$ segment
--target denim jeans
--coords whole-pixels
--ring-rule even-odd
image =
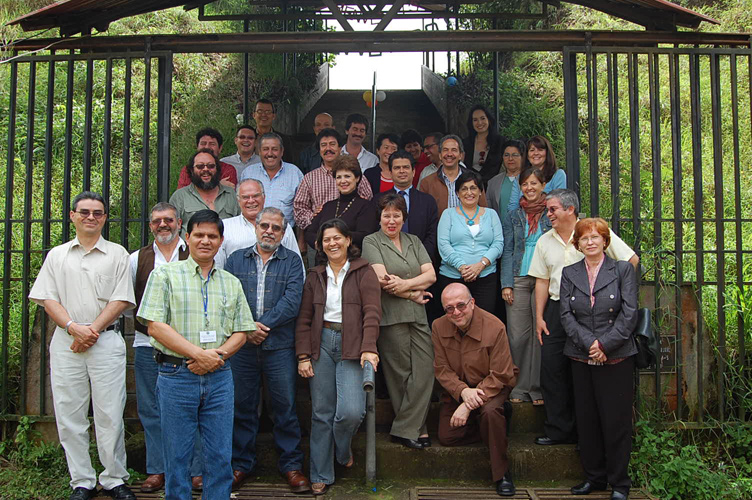
[[[147,474],[161,474],[165,472],[163,444],[160,419],[159,402],[156,396],[156,390],[158,374],[158,366],[153,357],[154,348],[143,346],[135,348],[134,362],[138,415],[144,429],[146,452],[146,468]],[[201,476],[203,467],[203,460],[201,450],[201,440],[197,435],[190,470],[191,476]]]
[[[259,424],[258,408],[261,394],[262,378],[269,389],[272,416],[274,424],[273,431],[276,445],[280,452],[278,464],[279,471],[283,473],[294,470],[302,470],[303,462],[303,453],[300,447],[301,435],[295,400],[296,392],[297,363],[294,348],[275,350],[262,350],[258,345],[246,344],[230,359],[235,387],[235,401],[232,454],[232,469],[250,473],[257,464],[256,441]]]
[[[314,375],[310,380],[310,386],[312,402],[312,418],[310,444],[310,482],[330,484],[334,483],[334,459],[345,465],[351,457],[351,440],[361,423],[366,411],[365,405],[366,397],[362,387],[363,373],[359,360],[342,360],[342,341],[340,332],[324,328],[321,334],[321,346],[319,359],[312,362]]]
[[[230,496],[233,477],[231,462],[233,408],[234,390],[231,371],[228,365],[214,372],[199,376],[194,374],[184,365],[177,366],[165,363],[159,366],[157,390],[161,413],[161,423],[166,470],[165,500],[182,500],[191,498],[191,486],[189,466],[198,429],[200,432],[204,459],[203,482],[203,500],[227,500]]]

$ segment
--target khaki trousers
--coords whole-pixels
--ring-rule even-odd
[[[511,399],[534,400],[543,399],[540,383],[541,351],[541,346],[535,334],[535,302],[534,298],[535,278],[528,276],[519,276],[514,278],[514,298],[512,306],[505,302],[507,314],[507,321],[506,325],[512,358],[519,371],[517,382],[510,395]]]

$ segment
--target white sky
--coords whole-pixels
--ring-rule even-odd
[[[359,53],[337,54],[335,61],[335,66],[329,70],[330,89],[343,90],[351,90],[370,89],[373,83],[373,72],[377,73],[377,88],[386,90],[403,89],[421,89],[421,73],[420,69],[423,62],[423,52],[397,52],[395,53],[383,53],[379,56],[360,55]],[[412,31],[422,29],[422,21],[413,19],[395,19],[387,26],[386,31]],[[437,73],[445,73],[447,65],[446,52],[435,52],[436,65],[435,69]],[[356,31],[372,31],[378,21],[368,22],[357,22],[350,19],[350,23]],[[337,31],[344,31],[337,21],[329,21],[329,26],[334,26]],[[446,27],[444,20],[436,20],[442,30]]]

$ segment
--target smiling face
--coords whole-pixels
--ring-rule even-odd
[[[479,187],[475,182],[471,180],[466,182],[459,188],[458,193],[459,198],[463,205],[471,207],[475,207],[479,201],[481,191]]]
[[[440,161],[439,147],[436,138],[432,136],[424,138],[423,144],[423,148],[426,153],[429,157],[431,161],[434,165],[438,165]]]
[[[234,139],[237,151],[240,155],[244,157],[253,155],[256,141],[256,133],[254,129],[244,128],[238,131]]]
[[[214,157],[207,153],[199,153],[195,156],[191,172],[191,180],[198,189],[209,191],[215,188],[219,185],[221,173]]]
[[[417,142],[412,142],[405,144],[404,149],[409,153],[410,153],[415,161],[419,160],[422,150],[422,146]]]
[[[349,129],[346,130],[348,144],[352,146],[361,146],[363,141],[366,136],[366,125],[359,123],[352,123]]]
[[[79,201],[76,205],[75,211],[70,211],[69,216],[75,227],[77,235],[91,237],[100,235],[107,218],[103,205],[100,201],[91,199],[84,199]]]
[[[402,211],[394,207],[388,206],[382,210],[380,218],[380,225],[381,229],[386,235],[392,239],[398,237],[402,229],[404,222],[404,217]]]
[[[391,172],[394,185],[398,190],[405,190],[411,185],[414,177],[414,171],[411,160],[404,158],[395,158],[392,162]]]
[[[457,141],[453,139],[446,139],[441,146],[441,159],[442,163],[446,168],[453,169],[457,168],[461,160],[463,155],[461,152],[460,147]]]
[[[329,262],[344,263],[347,259],[347,252],[352,240],[344,236],[337,228],[328,228],[323,232],[321,244]]]
[[[274,252],[280,245],[284,234],[283,227],[283,221],[282,216],[271,213],[264,213],[259,221],[256,225],[255,230],[258,244],[261,249],[268,252]]]
[[[579,249],[586,257],[597,258],[603,255],[605,248],[605,240],[601,234],[594,228],[581,236],[578,241]]]
[[[203,222],[194,225],[191,233],[186,234],[186,241],[189,247],[191,257],[198,263],[208,262],[213,260],[223,241],[216,224],[209,222]]]
[[[472,320],[475,302],[464,285],[458,286],[448,285],[442,294],[442,305],[449,321],[462,331],[466,331]]]
[[[489,127],[489,123],[488,118],[484,111],[479,109],[480,110],[475,110],[472,114],[472,121],[473,127],[476,133],[482,133],[487,132]]]
[[[319,152],[325,165],[331,168],[331,165],[340,153],[340,147],[337,138],[332,136],[333,137],[322,137],[319,143]]]
[[[541,183],[539,179],[534,175],[529,175],[522,183],[520,187],[523,195],[529,202],[533,202],[539,199],[545,187],[545,183]]]
[[[219,144],[216,138],[206,135],[200,138],[197,146],[197,150],[206,149],[211,149],[215,156],[219,157],[221,152],[222,147]]]
[[[256,104],[256,106],[253,115],[256,122],[258,128],[265,130],[270,129],[276,115],[274,113],[272,104],[260,102]]]
[[[377,150],[377,154],[380,160],[381,166],[388,164],[389,157],[398,150],[398,145],[388,139],[384,139],[381,144]]]
[[[561,223],[565,224],[569,222],[573,222],[576,218],[574,211],[574,207],[570,207],[565,210],[562,207],[561,201],[557,198],[551,198],[546,201],[546,212],[553,228],[557,228]]]
[[[284,149],[280,141],[273,138],[262,139],[259,151],[262,163],[265,169],[270,170],[278,170],[281,166]]]
[[[352,193],[357,187],[358,178],[350,170],[341,169],[336,172],[335,181],[337,188],[341,195],[346,195]]]
[[[169,210],[154,211],[151,213],[150,228],[155,240],[159,243],[165,245],[169,245],[177,236],[181,226],[181,221],[177,216],[177,212]]]
[[[264,207],[265,196],[264,195],[256,182],[252,181],[243,182],[238,186],[237,198],[241,211],[246,220],[247,220],[254,224],[256,216]]]
[[[516,147],[510,146],[504,150],[503,157],[503,162],[508,176],[515,176],[520,173],[521,168],[522,164],[522,156],[520,151]]]
[[[532,167],[537,168],[543,168],[547,155],[547,149],[539,148],[533,144],[528,145],[528,160]]]

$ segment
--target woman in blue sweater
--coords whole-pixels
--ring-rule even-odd
[[[564,169],[558,168],[556,158],[551,144],[548,139],[543,136],[538,135],[531,138],[527,141],[526,164],[522,170],[528,169],[528,167],[541,170],[544,174],[545,186],[544,193],[548,193],[556,189],[563,189],[567,187],[566,173]],[[513,183],[512,190],[509,200],[508,211],[510,212],[520,207],[520,202],[522,195],[519,182]]]
[[[498,277],[496,260],[501,256],[503,248],[503,234],[499,217],[495,211],[478,205],[482,191],[482,177],[476,172],[468,169],[455,181],[455,190],[460,202],[457,207],[450,207],[443,211],[438,226],[438,244],[441,261],[438,282],[440,291],[449,283],[464,283],[470,290],[478,306],[488,312],[494,313],[497,299],[496,285]]]

